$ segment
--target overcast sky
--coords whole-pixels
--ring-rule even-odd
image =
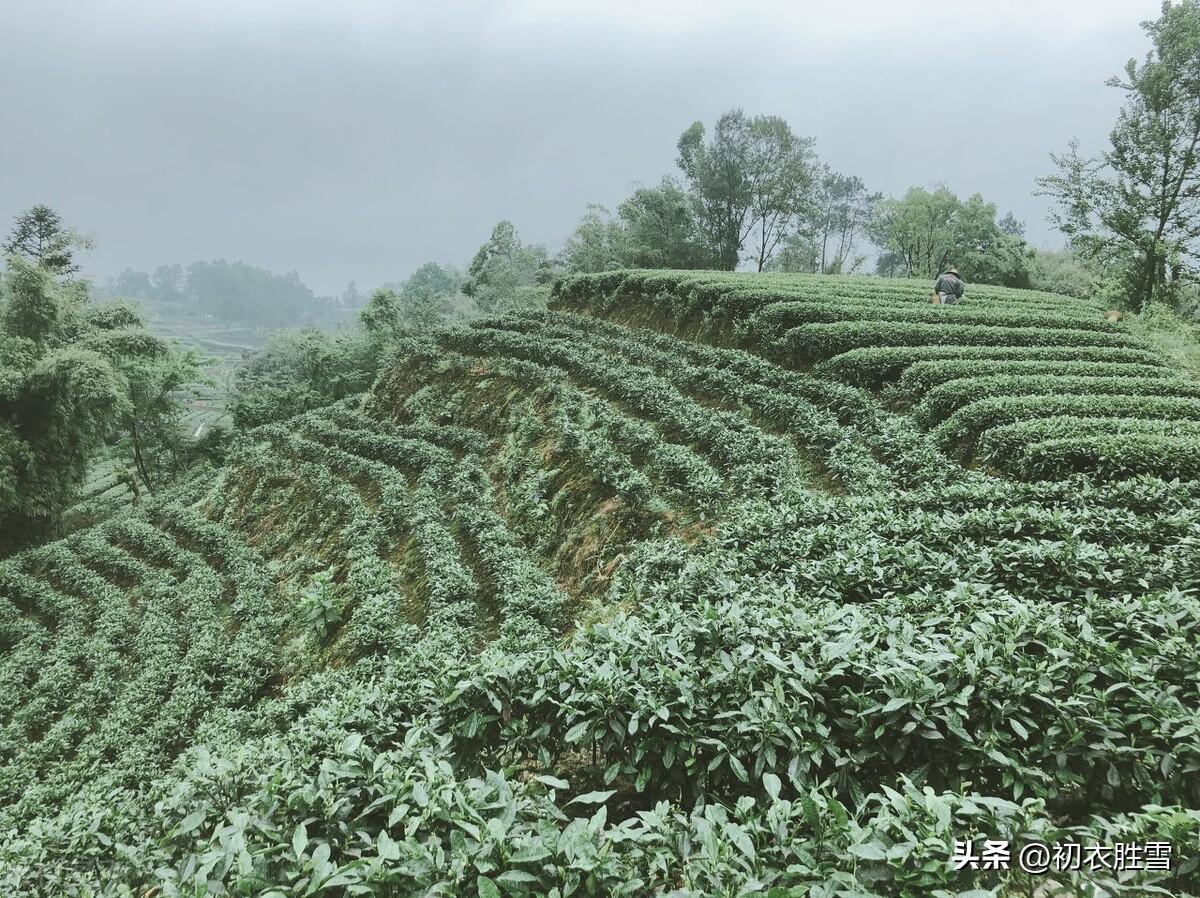
[[[364,288],[402,277],[428,260],[465,264],[499,219],[512,219],[523,239],[559,247],[590,201],[614,207],[639,183],[652,184],[674,169],[676,139],[693,120],[711,123],[728,108],[781,115],[801,134],[814,136],[822,159],[890,194],[942,181],[964,196],[975,191],[1026,221],[1031,241],[1058,246],[1033,180],[1051,169],[1048,156],[1077,136],[1087,151],[1101,150],[1121,97],[1103,82],[1148,45],[1138,22],[1157,16],[1159,0],[1040,0],[709,2],[379,2],[268,0],[181,2],[0,0],[0,229],[31,204],[48,203],[97,241],[85,262],[94,276],[204,258],[240,259],[279,272],[295,269],[317,292],[339,292],[351,278]]]

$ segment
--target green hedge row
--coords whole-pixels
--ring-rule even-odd
[[[891,391],[892,398],[915,401],[932,388],[955,379],[1004,375],[1015,376],[1043,375],[1166,379],[1175,376],[1175,372],[1162,366],[1126,363],[1044,360],[953,359],[915,362],[906,369]]]
[[[921,279],[887,278],[864,276],[840,276],[654,269],[621,269],[603,272],[569,275],[559,279],[552,288],[552,297],[563,301],[584,300],[590,295],[622,292],[626,294],[647,296],[667,291],[686,292],[694,289],[731,291],[757,289],[766,294],[829,295],[836,293],[874,297],[894,297],[927,304],[932,288],[932,281]],[[968,291],[972,301],[1010,304],[1014,302],[1060,308],[1099,307],[1097,303],[1057,294],[987,285],[969,284]]]
[[[1014,474],[1027,474],[1028,470],[1024,454],[1026,450],[1039,444],[1066,439],[1129,438],[1144,440],[1157,440],[1164,438],[1186,442],[1200,437],[1200,423],[1177,420],[1156,420],[1101,417],[1055,416],[1046,418],[1022,421],[989,429],[980,437],[976,457],[982,463]],[[1160,471],[1157,476],[1166,476]]]
[[[654,270],[621,270],[588,274],[571,275],[558,280],[552,290],[551,308],[605,314],[624,304],[645,304],[647,313],[666,313],[680,320],[700,314],[733,320],[748,316],[768,304],[791,299],[827,300],[841,298],[921,305],[928,304],[931,286],[929,281],[840,276],[760,275],[741,273]],[[970,304],[975,307],[1040,309],[1068,312],[1100,311],[1098,305],[1063,296],[986,286],[970,287]]]
[[[777,337],[794,327],[810,323],[827,323],[843,321],[860,321],[967,325],[1014,328],[1039,327],[1117,332],[1113,325],[1095,312],[1084,314],[1002,308],[980,308],[963,305],[956,306],[904,305],[866,301],[844,302],[835,298],[822,298],[815,300],[772,303],[747,321],[744,328],[746,334],[758,342]]]
[[[972,455],[979,435],[990,428],[1025,420],[1058,416],[1106,417],[1200,421],[1200,399],[1178,397],[1110,395],[1039,396],[1005,396],[982,399],[957,410],[931,432],[939,444],[966,457]]]
[[[1166,372],[1173,371],[1159,355],[1144,349],[1109,347],[1091,347],[939,345],[926,346],[865,347],[846,351],[814,365],[812,373],[871,389],[878,389],[898,379],[909,367],[919,363],[947,361],[1032,362],[1061,362],[1131,364],[1160,368]]]
[[[1092,477],[1115,479],[1146,473],[1165,478],[1200,479],[1200,435],[1182,436],[1161,436],[1146,434],[1112,434],[1097,433],[1056,438],[1032,444],[1011,461],[1010,471],[1027,479],[1056,479],[1078,471],[1086,471]]]
[[[929,427],[945,419],[959,409],[974,402],[999,396],[1065,396],[1084,395],[1188,397],[1200,400],[1200,384],[1183,378],[1158,378],[1037,375],[1000,375],[962,378],[941,384],[931,389],[912,411],[913,418],[920,425]]]
[[[473,323],[472,329],[514,330],[587,346],[650,368],[656,376],[665,378],[692,399],[758,417],[768,427],[791,434],[823,472],[852,492],[875,490],[882,484],[909,485],[956,476],[940,454],[906,418],[879,413],[878,405],[861,390],[776,366],[752,354],[677,339],[647,330],[633,330],[588,316],[566,313],[531,313]]]
[[[1158,354],[1144,349],[1131,349],[1110,347],[1018,346],[868,346],[841,353],[814,365],[811,372],[820,377],[827,377],[868,389],[879,389],[901,377],[913,365],[954,361],[1002,364],[1050,361],[1080,364],[1140,365],[1164,371],[1164,376],[1174,372]]]
[[[931,346],[944,345],[967,346],[1007,346],[1016,347],[1039,346],[1102,347],[1140,349],[1143,344],[1135,338],[1126,334],[1053,328],[923,324],[917,323],[856,322],[816,323],[793,328],[772,345],[782,355],[805,360],[820,360],[861,347],[874,346]]]

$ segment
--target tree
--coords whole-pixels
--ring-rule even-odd
[[[587,210],[574,231],[568,238],[562,252],[562,265],[568,272],[596,272],[625,267],[631,264],[626,226],[619,220],[613,219],[607,209],[599,205],[589,203]]]
[[[1034,289],[1085,298],[1096,297],[1104,274],[1093,265],[1069,247],[1061,250],[1051,250],[1035,249],[1030,252],[1030,286]]]
[[[814,158],[811,149],[814,142],[811,138],[798,138],[782,118],[771,116],[758,116],[751,120],[751,139],[748,162],[752,217],[754,222],[752,233],[757,233],[750,259],[761,272],[781,242],[788,235],[795,220],[805,205],[814,181]]]
[[[600,271],[623,267],[690,269],[704,267],[707,256],[700,239],[693,200],[676,180],[666,176],[657,187],[640,187],[618,207],[618,217],[614,219],[603,207],[592,204],[567,242],[562,255],[563,266],[570,271]]]
[[[388,284],[373,291],[366,305],[359,314],[359,320],[376,356],[381,356],[385,347],[401,337],[428,330],[445,323],[451,315],[463,281],[461,274],[453,269],[430,262],[421,266],[404,282]]]
[[[392,342],[405,334],[404,320],[400,290],[392,287],[385,287],[373,290],[366,305],[360,313],[359,319],[369,339],[376,345],[381,347],[385,344]]]
[[[351,310],[360,310],[365,304],[365,300],[355,281],[351,280],[339,298],[340,303],[343,308]]]
[[[161,265],[156,268],[151,278],[152,284],[151,295],[160,302],[177,303],[183,301],[184,271],[179,263]]]
[[[684,131],[677,144],[678,155],[677,164],[687,178],[696,207],[702,239],[708,252],[707,262],[715,267],[728,270],[736,268],[748,229],[746,224],[751,208],[751,197],[746,168],[749,151],[749,121],[740,109],[723,114],[716,124],[712,141],[706,145],[704,141],[706,132],[703,124],[697,121]]]
[[[627,263],[636,267],[685,269],[702,268],[707,262],[707,253],[702,243],[694,204],[685,190],[674,178],[664,177],[657,187],[639,188],[619,206],[618,213],[625,227]]]
[[[119,436],[118,443],[129,455],[133,468],[145,489],[152,494],[165,483],[180,475],[186,466],[182,400],[190,389],[204,381],[201,361],[194,351],[181,349],[146,331],[136,311],[124,303],[88,306],[83,315],[98,331],[87,344],[104,355],[122,378],[127,399],[113,424]]]
[[[812,139],[797,137],[783,119],[773,116],[747,117],[740,108],[723,114],[718,120],[710,142],[705,142],[706,130],[701,122],[695,122],[679,137],[677,163],[687,179],[697,214],[700,234],[707,251],[707,263],[729,271],[737,267],[748,237],[757,232],[749,258],[761,271],[784,238],[801,209],[812,180]]]
[[[245,429],[289,418],[306,411],[326,405],[366,389],[373,379],[376,357],[363,335],[351,333],[335,337],[314,328],[274,333],[262,349],[253,355],[236,373],[234,393],[229,409],[236,428]]]
[[[975,194],[964,202],[942,185],[930,191],[914,186],[900,199],[889,198],[880,202],[867,232],[882,250],[877,269],[882,274],[898,274],[909,277],[934,278],[952,262],[968,280],[1014,286],[1028,286],[1028,259],[1024,241],[1019,237],[1004,233],[996,219],[996,207]]]
[[[548,296],[548,285],[554,275],[554,268],[544,247],[523,244],[511,222],[502,220],[494,228],[489,238],[476,253],[468,269],[468,276],[462,287],[462,292],[473,298],[480,309],[489,312],[544,304]]]
[[[113,279],[110,291],[114,296],[131,299],[149,299],[153,294],[153,287],[150,277],[147,273],[126,268]]]
[[[803,210],[796,230],[784,240],[779,256],[771,267],[775,270],[808,272],[830,274],[855,272],[865,260],[865,256],[854,254],[855,243],[872,219],[876,206],[882,195],[878,193],[870,194],[860,178],[837,173],[827,165],[822,165],[813,182],[813,189]]]
[[[65,226],[59,214],[46,205],[35,205],[17,217],[13,228],[3,247],[7,254],[19,256],[58,277],[68,277],[77,273],[81,269],[74,258],[74,249],[87,247],[91,244],[88,240]]]
[[[0,286],[0,555],[55,536],[65,509],[73,502],[92,458],[105,443],[130,438],[132,425],[139,427],[134,444],[139,449],[160,440],[171,422],[174,386],[196,373],[194,362],[145,329],[133,308],[122,304],[92,304],[82,282],[58,283],[50,270],[14,254]],[[169,381],[155,373],[173,371],[177,379]],[[145,471],[148,483],[155,476]]]
[[[1050,155],[1059,173],[1039,179],[1040,193],[1058,200],[1052,220],[1078,251],[1101,265],[1120,267],[1130,304],[1138,310],[1154,299],[1172,300],[1179,286],[1194,277],[1200,250],[1196,243],[1200,235],[1200,62],[1200,2],[1184,0],[1175,4],[1164,1],[1159,19],[1141,23],[1153,45],[1142,62],[1130,58],[1124,69],[1124,78],[1112,77],[1107,84],[1125,92],[1126,98],[1110,137],[1110,147],[1098,157],[1082,157],[1078,142],[1071,142],[1067,153]]]
[[[458,293],[463,278],[458,273],[433,262],[428,262],[416,270],[404,283],[400,293],[401,313],[413,331],[425,331],[442,324],[448,315],[451,301]]]

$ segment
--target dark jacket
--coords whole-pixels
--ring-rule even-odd
[[[949,273],[943,273],[937,280],[934,287],[934,291],[938,293],[951,294],[957,298],[961,298],[965,289],[965,283],[958,277]]]

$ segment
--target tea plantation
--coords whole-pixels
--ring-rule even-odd
[[[971,286],[961,307],[930,307],[927,284],[883,279],[623,271],[562,279],[548,311],[493,318],[399,343],[369,394],[243,435],[223,469],[60,541],[0,562],[0,891],[45,896],[556,895],[991,896],[1200,894],[1200,384],[1100,307],[1055,295]],[[954,840],[1172,844],[1170,870],[953,870]]]

